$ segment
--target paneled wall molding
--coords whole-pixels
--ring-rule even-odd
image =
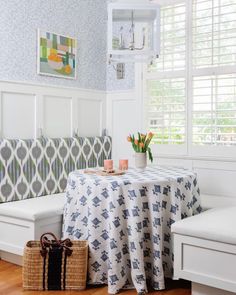
[[[0,81],[0,136],[6,138],[36,138],[42,135],[50,137],[64,137],[71,136],[75,133],[82,136],[92,136],[101,135],[106,126],[106,105],[107,95],[106,91],[64,87],[58,86],[59,87],[49,85],[10,81]]]
[[[135,89],[127,91],[117,91],[107,92],[107,125],[108,133],[112,136],[113,150],[113,158],[116,164],[120,158],[124,158],[129,159],[131,165],[133,161],[133,152],[131,146],[126,139],[129,133],[134,133],[140,130],[139,125],[141,123],[137,115],[138,107],[139,104],[136,93]]]
[[[236,197],[235,193],[236,189],[236,185],[235,181],[236,175],[236,162],[228,160],[209,159],[184,157],[177,157],[159,156],[155,158],[154,162],[160,165],[181,167],[195,171],[197,173],[200,186],[203,205],[206,208],[210,208],[224,206],[232,206],[232,204],[236,205]]]
[[[135,103],[135,94],[134,90],[128,90],[126,91],[109,91],[106,93],[107,103],[107,108],[106,112],[107,116],[107,127],[108,133],[112,136],[114,132],[114,124],[119,123],[114,121],[114,116],[116,111],[116,106],[117,104],[121,104],[123,103],[124,105],[129,102],[133,102],[134,105]],[[130,110],[130,113],[132,117],[132,110]],[[120,118],[121,120],[122,118],[122,112]],[[125,111],[126,109],[126,105],[124,110]]]
[[[10,85],[18,85],[19,88],[18,88],[20,91],[20,85],[24,90],[24,87],[29,87],[27,88],[33,87],[33,89],[40,91],[41,88],[42,92],[44,88],[51,89],[53,92],[53,89],[62,89],[72,91],[79,91],[82,93],[87,93],[91,94],[92,93],[96,94],[99,93],[101,94],[112,93],[116,91],[112,91],[108,92],[103,90],[99,90],[86,88],[73,87],[63,86],[59,85],[59,86],[51,84],[41,83],[36,83],[23,81],[9,80],[0,80],[0,85],[8,85],[10,88]]]
[[[126,140],[128,133],[134,133],[142,129],[141,111],[143,106],[140,94],[140,86],[136,90],[114,91],[106,91],[52,86],[28,83],[0,81],[0,136],[7,138],[36,138],[42,135],[50,137],[61,137],[72,136],[75,132],[82,136],[90,136],[101,135],[105,128],[113,139],[113,158],[117,165],[119,158],[128,158],[131,166],[133,163],[133,151],[131,146]],[[235,179],[236,177],[236,160],[226,156],[225,158],[214,157],[174,156],[157,153],[154,162],[156,164],[163,165],[184,167],[188,169],[193,169],[198,175],[201,191],[207,208],[215,204],[229,206],[234,203],[236,187]]]

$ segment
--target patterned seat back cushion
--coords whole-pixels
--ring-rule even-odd
[[[0,141],[0,203],[19,200],[57,193],[64,192],[66,187],[68,174],[74,170],[90,167],[103,166],[103,160],[111,158],[111,138],[107,136],[102,137],[77,137],[69,138],[26,140],[16,139],[18,140],[9,140],[5,139]]]

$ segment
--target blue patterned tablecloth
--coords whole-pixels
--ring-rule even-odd
[[[64,238],[88,240],[90,249],[89,260],[89,273],[88,284],[108,284],[108,292],[114,294],[122,289],[135,287],[138,293],[147,292],[147,284],[158,290],[165,289],[164,277],[173,277],[173,256],[171,230],[171,224],[181,219],[201,212],[200,195],[197,178],[194,172],[178,168],[149,167],[144,172],[138,172],[134,169],[130,169],[125,175],[119,176],[107,177],[88,174],[78,171],[72,172],[69,176],[66,195],[67,199],[64,212],[64,221],[63,228]]]

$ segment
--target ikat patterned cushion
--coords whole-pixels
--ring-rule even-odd
[[[62,138],[53,139],[47,138],[23,140],[22,139],[10,140],[4,139],[0,141],[0,203],[5,202],[14,201],[43,196],[44,195],[59,193],[64,192],[67,184],[67,178],[69,173],[74,170],[90,167],[103,166],[104,159],[110,159],[112,145],[110,136],[102,137],[84,137]]]

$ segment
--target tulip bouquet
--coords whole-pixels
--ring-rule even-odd
[[[136,137],[133,135],[129,135],[127,139],[132,145],[135,152],[138,153],[148,153],[149,160],[152,162],[153,162],[153,157],[151,149],[149,146],[150,143],[154,135],[151,131],[147,134],[142,134],[138,132],[138,138],[134,138]]]

